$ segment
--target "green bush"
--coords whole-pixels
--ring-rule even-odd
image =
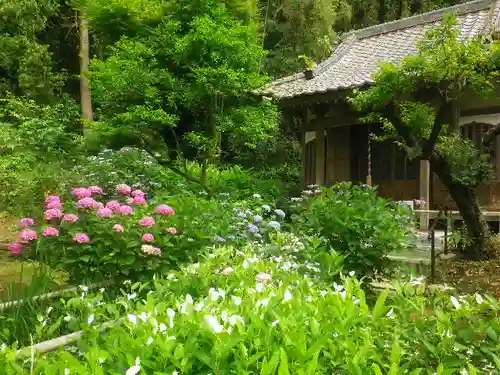
[[[390,252],[401,250],[409,245],[408,241],[412,228],[412,220],[407,210],[400,206],[376,195],[376,190],[370,187],[353,185],[349,183],[343,183],[327,189],[305,191],[303,197],[294,199],[294,221],[297,230],[323,238],[332,249],[343,255],[346,269],[354,271],[360,275],[373,276],[375,272],[383,271],[388,267],[387,256]]]
[[[58,194],[68,187],[70,174],[68,170],[77,154],[79,142],[79,136],[73,132],[79,121],[78,107],[72,102],[42,107],[29,100],[12,99],[2,101],[3,105],[0,109],[0,177],[2,181],[2,193],[0,197],[0,209],[7,211],[20,216],[36,212],[43,203],[45,194]]]
[[[317,271],[308,268],[298,260],[297,253],[309,253],[308,243],[297,249],[297,238],[278,235],[272,243],[267,245],[250,244],[237,250],[229,246],[220,247],[207,254],[205,261],[187,266],[162,278],[143,284],[124,285],[124,296],[116,301],[95,303],[93,296],[84,293],[78,300],[88,314],[80,317],[87,333],[70,351],[62,349],[39,357],[26,351],[26,357],[15,356],[14,348],[5,348],[0,354],[0,365],[5,375],[21,374],[40,375],[72,374],[87,375],[130,374],[300,374],[307,375],[340,374],[344,375],[489,373],[498,374],[500,350],[497,343],[500,332],[499,301],[481,296],[456,298],[439,292],[429,297],[423,297],[423,287],[406,284],[399,286],[395,296],[391,298],[387,291],[382,293],[373,304],[369,303],[360,283],[354,277],[342,277],[342,284],[324,284],[317,276]],[[98,327],[105,321],[115,321],[114,325],[103,334]],[[278,257],[274,254],[277,244],[282,250]]]

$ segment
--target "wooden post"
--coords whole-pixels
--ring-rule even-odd
[[[430,166],[428,160],[421,160],[420,164],[419,199],[425,201],[424,207],[420,207],[425,210],[429,210],[430,204],[429,205],[430,197]],[[420,230],[427,230],[429,227],[429,213],[425,213],[420,215]]]
[[[316,178],[316,185],[325,185],[325,163],[326,159],[325,144],[325,131],[323,119],[321,119],[316,126],[316,172],[315,170]]]
[[[301,147],[301,184],[305,186],[306,184],[306,164],[307,160],[306,155],[306,144],[305,140],[306,136],[306,130],[304,127],[302,130],[301,128],[301,133],[300,137],[301,137],[300,141]]]

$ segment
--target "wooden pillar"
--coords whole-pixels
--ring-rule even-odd
[[[326,153],[325,148],[325,131],[324,122],[322,118],[316,125],[316,172],[316,179],[315,183],[319,185],[324,185],[326,181],[325,180]]]
[[[304,128],[302,129],[301,130],[300,139],[301,151],[301,184],[305,186],[306,182],[306,165],[307,161],[306,152],[306,144],[305,140],[306,136],[306,129]]]
[[[428,160],[420,160],[420,176],[419,183],[420,181],[419,190],[419,199],[425,201],[425,205],[419,208],[425,210],[429,210],[430,204],[430,165]],[[420,215],[420,221],[419,225],[421,230],[427,230],[429,227],[429,216],[431,216],[428,213]]]
[[[301,144],[301,182],[304,186],[307,182],[306,180],[307,178],[308,170],[308,166],[306,142],[306,134],[309,128],[310,122],[310,112],[309,107],[305,106],[302,111],[301,132],[300,134],[301,138],[300,140]]]

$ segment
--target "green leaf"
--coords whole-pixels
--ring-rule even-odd
[[[278,366],[278,364],[280,360],[280,353],[279,351],[275,351],[270,361],[265,360],[262,364],[261,371],[261,375],[273,375],[275,372]]]
[[[382,371],[378,365],[376,364],[372,364],[372,368],[374,373],[374,375],[384,375]]]
[[[386,309],[385,302],[389,294],[389,290],[385,289],[379,296],[372,311],[372,320],[376,320],[382,317],[386,313]]]
[[[288,359],[285,351],[282,347],[281,350],[281,360],[278,372],[278,375],[290,375],[288,368]]]

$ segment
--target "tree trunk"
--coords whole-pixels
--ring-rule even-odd
[[[84,12],[80,11],[79,17],[80,35],[80,47],[79,51],[80,67],[80,97],[82,117],[85,121],[92,122],[93,120],[93,115],[89,74],[90,55],[89,50],[89,41],[88,22]]]
[[[451,169],[446,161],[441,157],[435,154],[430,157],[430,163],[433,167],[434,171],[446,187],[457,206],[458,210],[466,225],[468,238],[465,244],[465,256],[470,259],[477,260],[481,260],[489,258],[488,240],[489,234],[489,227],[481,211],[479,202],[475,188],[469,187],[453,179]]]

